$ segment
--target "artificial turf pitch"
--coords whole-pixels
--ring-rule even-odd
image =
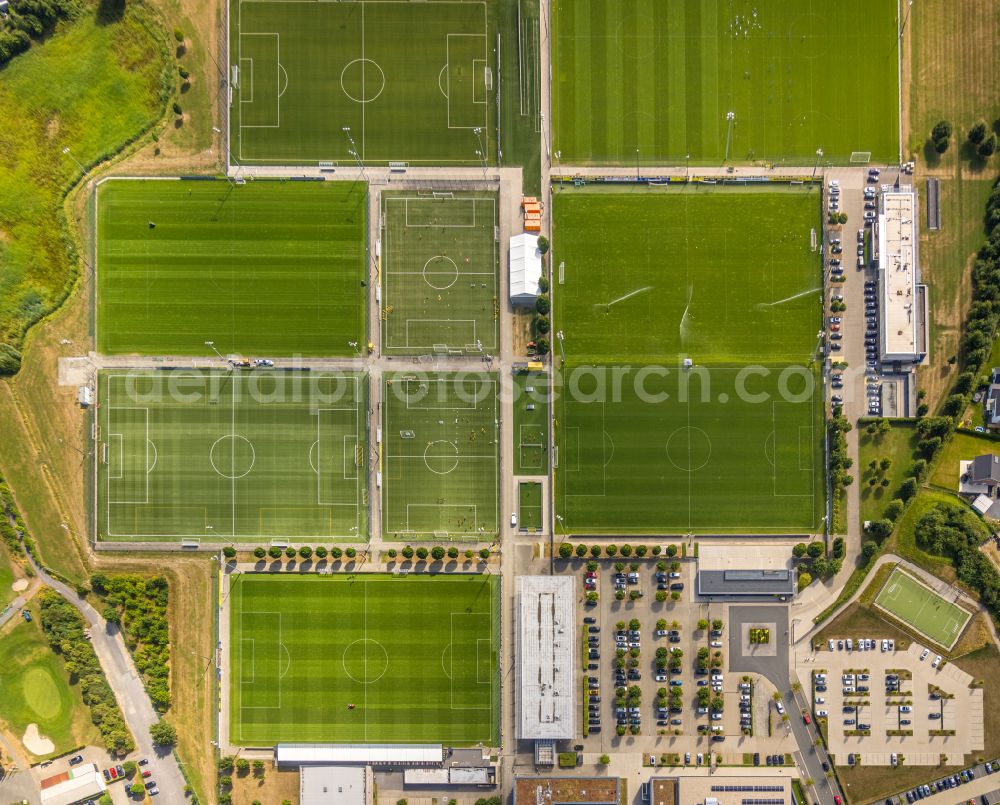
[[[815,352],[821,321],[820,253],[811,249],[811,230],[820,230],[818,192],[809,190],[707,191],[661,189],[637,192],[561,191],[554,199],[554,317],[565,336],[559,355],[565,354],[555,411],[557,509],[566,528],[578,533],[805,532],[817,528],[824,508],[822,406]]]
[[[364,574],[317,576],[243,574],[233,580],[229,596],[230,650],[230,738],[234,744],[259,746],[287,742],[441,743],[498,745],[499,577],[469,574],[415,575]]]
[[[875,605],[918,632],[948,650],[954,646],[971,617],[971,613],[944,598],[906,572],[896,568],[886,581],[875,600]]]
[[[256,181],[241,185],[223,181],[147,181],[109,181],[98,187],[97,341],[99,352],[162,355],[201,355],[210,353],[209,340],[223,354],[279,356],[354,354],[348,342],[364,340],[366,316],[366,186],[360,183]]]
[[[99,538],[107,540],[253,540],[340,537],[363,540],[366,534],[368,376],[360,373],[178,370],[174,371],[102,371],[98,379],[97,517]]]
[[[392,539],[460,539],[489,540],[498,533],[498,379],[494,373],[434,374],[402,373],[383,376],[382,391],[383,443],[382,536]]]
[[[387,354],[411,354],[485,353],[496,352],[498,327],[497,250],[497,193],[453,193],[437,194],[415,193],[382,193],[381,202],[382,351]]]
[[[553,148],[565,163],[719,164],[723,159],[813,165],[821,148],[823,162],[848,163],[853,152],[869,152],[874,162],[894,162],[899,159],[897,0],[848,0],[836,3],[816,3],[809,0],[700,0],[669,2],[658,0],[554,0],[552,11],[552,64]]]
[[[431,164],[477,164],[495,159],[497,40],[494,1],[427,2],[291,3],[280,0],[230,0],[230,72],[237,70],[229,109],[232,156],[241,163],[272,163],[287,164],[329,162],[349,165],[395,161]]]

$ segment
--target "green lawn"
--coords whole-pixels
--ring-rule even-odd
[[[858,425],[859,459],[855,482],[859,484],[861,521],[881,519],[886,506],[892,500],[903,481],[908,477],[916,456],[916,446],[919,439],[913,422],[893,421],[891,430],[882,436],[872,437],[865,432],[865,423]],[[869,467],[871,460],[878,462],[887,457],[892,462],[887,471],[872,471]],[[887,486],[880,485],[884,477],[890,481]],[[872,478],[877,482],[873,487],[869,482]]]
[[[971,617],[971,613],[949,601],[909,574],[897,568],[887,580],[875,599],[875,604],[932,641],[949,650],[954,646]]]
[[[977,456],[988,453],[1000,455],[1000,441],[984,436],[977,436],[972,433],[957,431],[944,446],[930,480],[932,485],[953,493],[958,491],[960,461],[970,461]]]
[[[813,191],[656,191],[639,192],[560,191],[554,202],[555,329],[564,331],[565,364],[554,418],[557,447],[556,502],[567,528],[576,533],[723,532],[802,532],[817,528],[824,506],[821,404],[813,355],[821,323],[819,254],[811,251],[811,230],[819,226],[818,195]],[[688,356],[695,366],[681,367]]]
[[[87,4],[73,22],[60,25],[55,34],[14,59],[0,71],[0,119],[8,123],[0,128],[0,342],[20,347],[26,327],[59,304],[77,277],[75,267],[68,257],[62,203],[63,191],[80,172],[76,161],[87,164],[102,160],[159,118],[164,104],[163,82],[176,82],[176,68],[168,60],[164,34],[152,10],[141,4],[129,4],[121,21],[99,25],[95,18],[96,4]]]
[[[383,448],[382,534],[391,539],[491,539],[498,533],[498,381],[495,374],[424,374],[420,376],[404,374],[384,375],[382,388]]]
[[[361,183],[257,181],[240,186],[221,181],[113,181],[100,186],[98,207],[98,348],[105,353],[140,353],[158,355],[211,355],[210,340],[222,354],[283,356],[355,354],[348,342],[364,340],[366,290],[362,283],[366,275],[366,187]]]
[[[521,530],[536,531],[542,529],[542,484],[535,482],[520,482],[518,486],[519,494],[519,526]]]
[[[3,702],[0,717],[9,731],[19,739],[31,723],[37,724],[40,733],[52,740],[56,747],[50,756],[57,756],[90,741],[100,744],[100,739],[89,719],[89,714],[82,700],[79,688],[70,684],[61,659],[51,651],[38,624],[38,608],[31,606],[35,619],[29,624],[18,616],[16,625],[0,638],[0,698]]]
[[[733,361],[770,363],[810,361],[817,346],[816,334],[822,324],[820,254],[811,250],[811,231],[821,232],[819,192],[801,187],[792,190],[647,188],[631,192],[562,189],[554,196],[553,287],[557,328],[565,331],[564,348],[568,362],[638,361],[679,363],[682,357],[691,357],[699,365]]]
[[[541,83],[543,69],[540,56],[540,0],[517,0],[500,4],[501,25],[508,38],[502,38],[501,53],[503,79],[501,83],[501,119],[500,126],[504,166],[521,166],[523,170],[523,191],[526,195],[541,196]]]
[[[497,67],[495,1],[403,3],[372,0],[362,3],[288,3],[277,0],[230,0],[230,68],[240,68],[229,110],[233,159],[239,162],[292,164],[325,161],[354,165],[353,150],[367,163],[385,163],[391,160],[435,164],[480,164],[479,150],[490,164],[495,161]]]
[[[514,419],[512,436],[514,445],[514,475],[544,475],[548,474],[549,454],[549,403],[550,397],[548,375],[543,372],[514,373],[514,398],[513,403]]]
[[[802,0],[705,0],[671,3],[654,0],[554,0],[552,11],[552,66],[553,148],[565,163],[665,164],[686,162],[717,164],[726,159],[812,165],[820,148],[825,162],[848,163],[853,152],[869,152],[876,163],[898,160],[899,130],[897,4],[894,0],[856,0],[822,5]],[[858,108],[858,98],[865,98],[863,111]]]
[[[499,578],[494,575],[455,574],[421,575],[358,574],[330,576],[260,575],[244,573],[235,580],[230,595],[230,739],[237,745],[269,746],[281,742],[446,743],[450,745],[495,744],[499,741]]]
[[[98,530],[101,539],[176,540],[187,538],[224,541],[342,537],[363,538],[366,533],[368,376],[322,372],[288,373],[260,370],[231,373],[186,370],[173,372],[102,372],[99,377]]]
[[[495,229],[498,224],[497,193],[454,193],[444,197],[420,193],[383,193],[381,197],[381,218],[382,352],[405,355],[446,354],[450,351],[477,354],[497,352],[498,341],[498,256]]]

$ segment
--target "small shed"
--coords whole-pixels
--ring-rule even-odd
[[[538,247],[538,236],[527,233],[521,233],[510,238],[509,255],[509,267],[510,299],[512,305],[533,305],[540,292],[539,284],[542,274],[542,257]]]
[[[972,506],[976,511],[982,515],[986,515],[994,502],[985,494],[980,494],[972,501]]]
[[[78,404],[83,408],[87,408],[93,404],[93,390],[88,386],[80,386],[78,389]]]

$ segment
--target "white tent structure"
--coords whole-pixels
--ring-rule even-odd
[[[542,275],[542,266],[541,253],[538,248],[538,236],[527,233],[511,236],[509,248],[509,268],[510,300],[512,305],[533,305],[539,293],[539,281]]]

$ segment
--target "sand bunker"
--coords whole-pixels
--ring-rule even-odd
[[[55,748],[54,743],[47,737],[40,734],[36,723],[29,724],[23,737],[22,742],[29,752],[37,756],[42,756],[47,755],[53,752]]]
[[[28,579],[19,579],[14,581],[11,587],[14,592],[21,592],[27,589],[29,585]]]

